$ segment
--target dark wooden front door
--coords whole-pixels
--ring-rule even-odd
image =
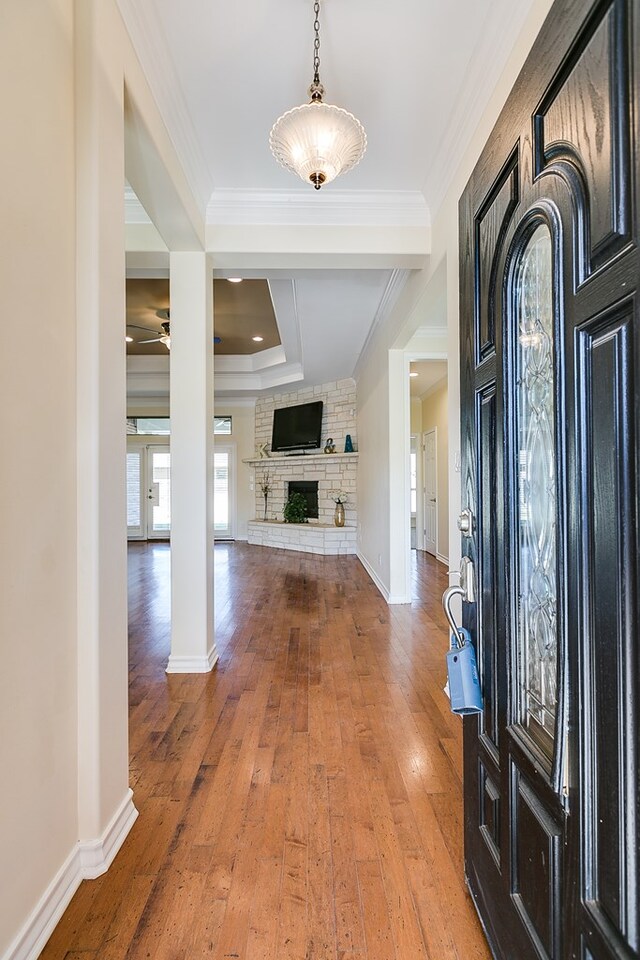
[[[464,605],[463,619],[476,643],[485,704],[482,716],[465,719],[465,841],[467,878],[496,958],[503,960],[608,960],[640,957],[638,890],[638,720],[639,684],[638,557],[640,366],[638,218],[638,163],[640,4],[631,0],[557,0],[473,174],[461,202],[461,343],[463,503],[473,514],[473,527],[461,544],[475,565],[476,603]]]

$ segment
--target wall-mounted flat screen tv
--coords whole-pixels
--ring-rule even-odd
[[[271,449],[275,452],[319,448],[321,444],[321,436],[323,401],[315,401],[308,403],[276,409],[274,415]]]

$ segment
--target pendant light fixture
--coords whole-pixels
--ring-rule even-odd
[[[273,125],[269,140],[271,151],[281,165],[295,173],[306,182],[311,182],[316,190],[358,164],[365,152],[367,143],[365,131],[361,123],[349,112],[339,107],[323,102],[324,89],[320,81],[319,0],[314,1],[314,33],[313,80],[309,88],[310,102],[294,108],[283,115]]]

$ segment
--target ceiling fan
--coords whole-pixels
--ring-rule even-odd
[[[138,344],[145,344],[157,342],[162,342],[169,351],[171,346],[170,327],[170,309],[160,309],[156,311],[156,316],[162,321],[160,325],[163,331],[157,331],[157,335],[150,339],[137,341]],[[155,333],[145,327],[138,326],[134,324],[128,324],[137,329],[143,330],[147,333]]]

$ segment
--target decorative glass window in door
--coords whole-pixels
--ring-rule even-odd
[[[550,760],[553,755],[557,698],[557,515],[556,452],[554,418],[554,339],[551,235],[548,227],[541,223],[531,236],[522,254],[515,276],[516,364],[516,409],[515,430],[518,492],[516,512],[517,518],[516,556],[518,613],[517,634],[521,721]]]

